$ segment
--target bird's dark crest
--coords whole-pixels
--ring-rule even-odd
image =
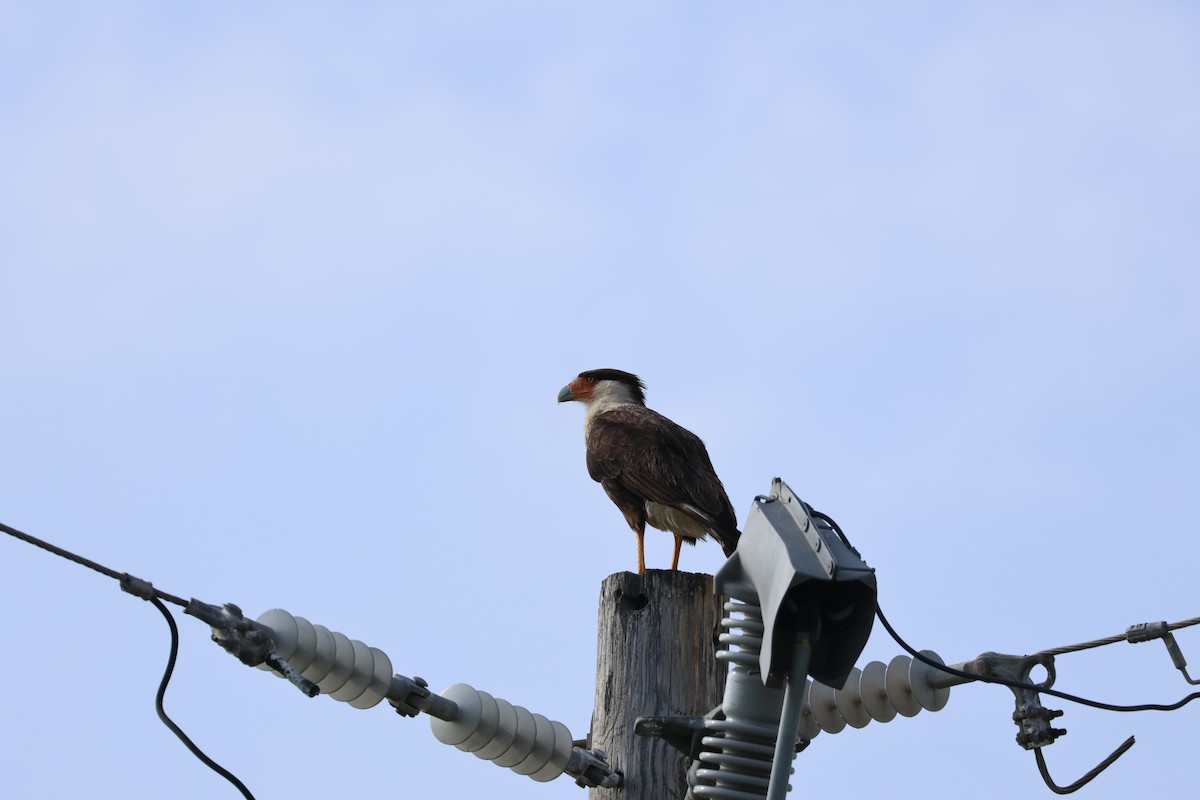
[[[641,404],[645,405],[645,384],[637,375],[617,369],[605,368],[580,372],[579,377],[590,379],[595,381],[610,380],[622,383],[629,387],[636,400]]]

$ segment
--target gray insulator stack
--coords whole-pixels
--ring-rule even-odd
[[[537,781],[550,781],[565,771],[573,749],[572,737],[567,726],[461,683],[448,687],[441,695],[457,704],[460,714],[453,720],[444,720],[431,717],[431,730],[438,740]]]
[[[886,664],[876,661],[868,663],[863,669],[854,668],[842,689],[838,690],[820,683],[810,683],[804,702],[802,733],[810,738],[822,730],[832,734],[840,732],[848,725],[854,728],[864,728],[870,721],[889,722],[898,714],[910,718],[923,710],[938,711],[946,706],[950,688],[934,685],[943,674],[935,668],[904,655],[897,655]],[[924,650],[920,653],[938,663],[945,663],[934,651]]]
[[[748,800],[766,797],[779,721],[778,717],[783,690],[765,687],[758,669],[764,627],[759,606],[737,601],[726,603],[718,658],[730,664],[721,718],[706,718],[705,725],[711,734],[702,738],[703,749],[695,769],[696,784],[692,790],[695,797],[722,800]],[[944,675],[933,667],[899,654],[888,663],[872,662],[862,669],[854,668],[841,690],[808,681],[801,709],[800,735],[809,740],[823,730],[832,734],[844,730],[847,725],[860,729],[872,721],[889,722],[899,714],[910,718],[923,710],[938,711],[945,707],[950,693]],[[938,663],[944,663],[933,651],[920,652]]]
[[[384,652],[319,625],[314,625],[304,618],[294,616],[281,609],[272,609],[262,614],[257,621],[271,629],[276,651],[306,678],[317,684],[322,694],[360,709],[373,707],[387,697],[393,674],[391,661]],[[270,670],[264,663],[259,669]]]
[[[416,701],[430,716],[432,730],[436,739],[538,781],[549,781],[566,772],[579,779],[612,787],[620,778],[603,762],[603,754],[574,747],[573,737],[565,725],[463,684],[452,685],[440,695],[449,703],[433,703],[437,696]],[[263,613],[256,622],[270,630],[276,653],[303,677],[317,684],[322,694],[360,709],[371,708],[386,698],[395,702],[409,702],[414,682],[393,674],[390,659],[380,650],[277,608]]]

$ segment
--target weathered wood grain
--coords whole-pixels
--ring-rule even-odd
[[[715,659],[715,642],[720,624],[722,599],[714,595],[711,575],[664,570],[649,570],[642,576],[627,572],[611,575],[602,583],[599,612],[596,692],[592,725],[592,745],[608,752],[611,765],[624,774],[624,785],[618,790],[591,789],[590,800],[666,800],[686,796],[686,758],[660,739],[634,736],[633,727],[638,715],[702,715],[721,702],[726,666]]]

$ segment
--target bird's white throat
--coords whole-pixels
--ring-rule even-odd
[[[596,383],[591,397],[585,399],[584,431],[586,435],[594,418],[598,415],[622,405],[641,405],[637,400],[629,387],[622,382],[610,380],[603,380]]]

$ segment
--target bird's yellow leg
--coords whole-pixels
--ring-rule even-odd
[[[646,569],[644,555],[644,529],[635,532],[637,540],[638,566],[638,575],[644,574]]]
[[[681,547],[684,538],[679,534],[677,532],[674,536],[674,547],[673,558],[671,566],[671,570],[678,570],[678,565]]]

